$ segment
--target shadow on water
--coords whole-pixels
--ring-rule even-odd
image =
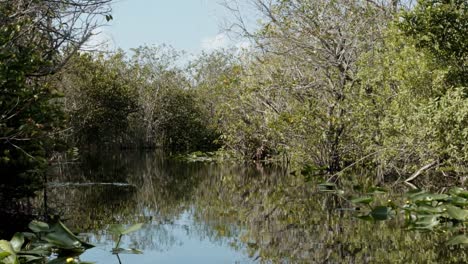
[[[306,181],[302,176],[286,175],[274,167],[223,165],[196,163],[187,163],[166,159],[163,154],[133,153],[84,154],[81,163],[66,164],[56,167],[47,187],[48,205],[52,211],[62,216],[66,221],[67,226],[84,233],[90,242],[96,244],[98,249],[87,252],[82,256],[87,260],[102,263],[120,263],[109,252],[117,238],[106,231],[110,224],[145,223],[142,229],[125,237],[123,245],[144,250],[144,255],[119,256],[122,263],[153,263],[157,261],[165,263],[400,263],[463,263],[468,260],[465,250],[455,247],[447,247],[442,243],[448,239],[445,234],[418,232],[405,230],[403,221],[399,217],[383,222],[366,222],[353,217],[352,206],[347,200],[332,193],[317,192],[316,183]],[[399,193],[388,193],[380,198],[385,201]],[[36,205],[43,205],[43,196],[35,200]]]

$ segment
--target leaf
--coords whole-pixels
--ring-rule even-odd
[[[128,228],[123,232],[120,234],[124,235],[129,233],[134,232],[142,228],[143,224],[144,223],[139,223],[134,225],[133,225]]]
[[[48,232],[49,230],[49,225],[46,223],[40,221],[34,220],[33,221],[29,223],[28,227],[34,232],[38,233],[39,232]]]
[[[108,231],[116,235],[124,235],[129,233],[134,232],[142,228],[143,224],[142,223],[138,223],[138,224],[133,225],[128,228],[125,228],[124,225],[119,224],[111,225],[111,226]]]
[[[37,237],[34,233],[28,232],[23,232],[23,236],[27,239],[31,241],[33,241],[37,239]]]
[[[24,243],[24,235],[21,233],[15,233],[13,237],[10,242],[12,247],[15,252],[19,252],[21,250],[22,246]]]
[[[450,203],[458,206],[467,206],[468,204],[468,199],[462,198],[463,197],[454,196],[449,199],[449,201]]]
[[[108,232],[109,232],[115,235],[120,235],[125,231],[125,227],[121,224],[114,224],[109,227]]]
[[[411,229],[431,229],[439,224],[440,222],[438,219],[439,215],[433,215],[429,216],[426,216],[418,218],[416,222],[414,224],[415,226]]]
[[[65,227],[61,221],[58,222],[51,225],[49,232],[42,238],[46,241],[53,244],[61,249],[71,250],[81,252],[88,248],[95,247],[92,245],[82,241],[72,233],[69,229]]]
[[[409,198],[415,203],[419,204],[422,203],[426,203],[434,201],[446,201],[449,197],[448,195],[444,194],[434,194],[423,192],[422,192],[410,196]]]
[[[19,262],[17,258],[16,253],[13,248],[10,242],[5,240],[0,240],[0,249],[7,254],[10,254],[2,259],[2,264],[19,264]],[[6,254],[4,253],[3,253],[4,255]]]
[[[378,206],[372,210],[370,214],[375,220],[387,220],[389,217],[391,213],[391,208],[386,206]]]
[[[3,251],[1,252],[0,253],[0,260],[1,260],[11,255],[11,253],[9,252]]]
[[[453,195],[465,198],[468,198],[468,191],[462,188],[458,187],[455,187],[450,189],[449,193]]]
[[[426,205],[423,204],[423,205],[418,206],[414,208],[412,208],[412,212],[413,211],[417,213],[424,214],[438,214],[443,213],[444,208],[440,207],[434,207]]]
[[[446,206],[446,207],[448,215],[454,219],[461,221],[465,221],[468,220],[468,210],[462,209],[455,206],[449,205]]]
[[[371,197],[357,197],[359,198],[355,198],[350,200],[352,203],[359,204],[370,204],[373,200],[373,198]]]
[[[445,243],[447,244],[445,245],[468,245],[468,238],[467,236],[462,234],[463,235],[458,235],[453,237]]]

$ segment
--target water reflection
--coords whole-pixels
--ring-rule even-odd
[[[48,187],[48,206],[64,217],[68,226],[86,233],[89,241],[99,246],[85,253],[82,259],[102,263],[119,263],[116,257],[109,253],[117,238],[106,232],[109,224],[145,222],[144,228],[124,238],[124,246],[144,249],[145,255],[130,255],[120,256],[123,263],[240,263],[463,263],[468,259],[463,249],[445,247],[442,242],[448,238],[443,234],[421,233],[404,230],[400,217],[384,222],[365,222],[354,218],[348,202],[333,194],[318,192],[313,183],[306,183],[301,176],[287,175],[274,168],[251,167],[193,163],[189,164],[166,159],[163,154],[131,153],[84,155],[82,164],[64,164],[58,168]]]

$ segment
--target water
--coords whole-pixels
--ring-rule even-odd
[[[397,217],[387,221],[368,222],[355,218],[356,212],[348,201],[332,193],[318,192],[315,183],[306,181],[302,176],[286,174],[281,169],[256,166],[222,165],[180,162],[168,160],[161,154],[135,153],[112,153],[99,155],[84,155],[81,164],[64,164],[57,168],[47,187],[47,209],[65,218],[65,224],[96,246],[80,256],[80,260],[105,264],[120,263],[466,263],[467,254],[462,248],[450,248],[443,245],[447,238],[445,234],[425,233],[405,230],[401,218]],[[122,247],[141,249],[145,254],[137,255],[128,254],[112,255],[111,250],[118,238],[107,232],[110,224],[129,224],[144,223],[143,229],[123,237]],[[381,200],[398,199],[398,193],[383,194]],[[43,197],[38,197],[37,205],[44,205]]]

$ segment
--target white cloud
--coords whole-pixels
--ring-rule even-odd
[[[202,49],[207,51],[211,51],[224,48],[227,48],[231,43],[228,36],[224,33],[221,33],[213,37],[208,37],[201,40],[201,45]]]

